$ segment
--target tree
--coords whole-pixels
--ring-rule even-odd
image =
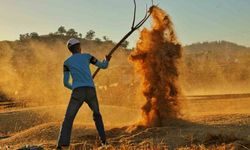
[[[64,26],[60,26],[58,29],[57,33],[59,33],[59,35],[63,35],[66,34],[67,31],[66,30]]]
[[[103,40],[106,41],[110,41],[108,37],[107,36],[103,36]]]
[[[29,33],[27,33],[23,35],[26,37],[24,38],[29,39],[30,37]]]
[[[124,41],[121,45],[122,47],[126,49],[128,47],[129,43],[128,41]]]
[[[29,37],[32,38],[38,38],[39,37],[38,33],[34,32],[33,32],[29,34]]]
[[[101,39],[99,38],[95,38],[95,42],[98,44],[102,43],[101,42]]]
[[[29,33],[21,34],[20,33],[19,38],[21,41],[26,40],[31,38],[35,38],[39,37],[38,33],[34,32],[30,33],[29,35]]]
[[[73,37],[78,37],[78,33],[72,28],[70,29],[66,32],[67,37],[68,36]]]
[[[79,35],[79,38],[82,38],[82,33],[79,33],[78,37]]]
[[[89,40],[93,40],[93,39],[95,36],[95,32],[96,31],[90,30],[86,33],[85,39]]]
[[[19,40],[22,41],[24,41],[26,39],[24,34],[20,34],[19,36]]]
[[[96,43],[97,42],[101,42],[101,39],[99,38],[95,38]]]

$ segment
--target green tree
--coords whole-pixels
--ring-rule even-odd
[[[35,39],[33,38],[38,38],[39,36],[39,34],[35,32],[33,32],[29,34],[29,37]]]
[[[108,37],[107,36],[103,36],[103,40],[106,41],[110,41]]]
[[[99,38],[95,38],[96,43],[97,42],[101,42],[101,39]]]
[[[64,26],[60,26],[58,29],[57,33],[60,35],[65,35],[67,31],[66,30]]]
[[[26,39],[24,34],[20,34],[19,36],[19,40],[22,41],[24,41]]]
[[[82,38],[82,33],[80,33],[78,34],[79,38]]]
[[[20,33],[19,38],[21,41],[26,40],[32,38],[37,38],[39,35],[35,32],[31,32],[33,33],[28,34],[30,33],[21,34]]]
[[[67,37],[68,36],[73,37],[78,37],[78,33],[72,28],[70,29],[66,32]]]
[[[56,34],[51,32],[50,32],[48,35],[51,37],[52,37]]]
[[[89,40],[93,40],[93,39],[95,36],[95,32],[96,31],[90,30],[86,33],[85,39]]]
[[[24,34],[24,35],[26,39],[30,38],[30,37],[29,33],[28,33]]]

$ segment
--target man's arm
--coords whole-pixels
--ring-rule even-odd
[[[73,85],[69,82],[70,76],[70,72],[69,68],[65,65],[64,66],[64,75],[63,82],[65,87],[71,90],[73,89],[72,86]]]
[[[90,61],[90,63],[100,68],[104,69],[108,68],[109,62],[109,61],[111,57],[106,56],[106,59],[105,59],[101,62],[98,60],[93,56],[91,56]]]

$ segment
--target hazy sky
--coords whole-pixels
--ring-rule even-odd
[[[62,25],[67,28],[73,28],[84,35],[88,30],[93,29],[98,37],[106,35],[116,42],[130,29],[132,17],[133,7],[133,0],[0,0],[0,40],[14,40],[18,39],[20,33],[24,33],[36,31],[40,34],[45,34],[56,31],[58,27]],[[220,40],[226,40],[250,47],[250,0],[155,0],[156,3],[170,14],[176,27],[176,31],[180,40],[184,44],[189,44],[194,42]],[[138,19],[144,15],[145,9],[145,4],[150,4],[150,0],[137,0],[138,4]],[[139,34],[134,34],[129,40],[133,46]]]

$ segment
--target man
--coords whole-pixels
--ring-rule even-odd
[[[68,147],[70,143],[71,132],[74,119],[80,107],[82,106],[83,102],[86,102],[90,108],[93,112],[93,117],[95,124],[97,130],[102,144],[105,145],[106,143],[106,139],[103,122],[101,114],[100,114],[98,101],[94,84],[89,66],[90,63],[100,68],[105,69],[108,67],[109,61],[111,57],[106,56],[106,59],[101,62],[97,60],[94,56],[85,53],[81,53],[80,41],[72,37],[67,43],[67,47],[72,54],[64,63],[64,86],[73,91],[71,95],[70,101],[68,105],[66,113],[60,132],[58,140],[58,144],[57,149],[61,149],[63,147]],[[73,81],[72,85],[69,81],[71,74]]]

